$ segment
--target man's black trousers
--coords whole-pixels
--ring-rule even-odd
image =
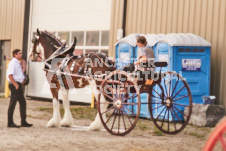
[[[26,121],[26,101],[24,95],[23,88],[21,83],[17,83],[19,84],[19,88],[17,90],[13,84],[9,84],[9,88],[11,92],[11,96],[8,110],[8,124],[13,123],[13,116],[15,108],[17,101],[19,102],[20,106],[21,123],[27,122]]]

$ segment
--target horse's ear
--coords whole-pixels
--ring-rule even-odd
[[[74,39],[73,43],[71,47],[71,48],[74,52],[75,45],[76,47],[77,39],[75,36]]]
[[[37,35],[40,35],[40,32],[38,28],[37,29]]]
[[[76,47],[77,40],[76,36],[75,38],[74,36],[74,44]]]

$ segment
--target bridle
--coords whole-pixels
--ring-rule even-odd
[[[35,36],[32,41],[34,44],[33,51],[32,49],[33,56],[37,56],[35,57],[36,59],[39,58],[43,61],[45,60],[40,56],[40,53],[36,51],[37,42],[39,38],[39,36]],[[56,39],[50,34],[47,32],[43,32],[39,34],[41,35],[43,33],[43,34],[46,38],[46,39],[55,49],[57,47],[56,44],[55,44],[50,40],[49,36],[56,40],[56,42],[60,45],[61,45],[60,41]]]
[[[39,58],[43,61],[43,58],[39,55],[41,54],[37,52],[36,49],[37,41],[37,37],[35,36],[36,37],[32,39],[32,41],[34,45],[33,46],[33,50],[32,51],[33,55],[36,59]]]

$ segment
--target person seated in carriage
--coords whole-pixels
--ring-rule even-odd
[[[123,68],[125,69],[122,70],[131,72],[134,71],[145,71],[148,69],[143,67],[142,68],[142,63],[144,63],[150,61],[154,62],[154,60],[155,58],[153,49],[147,44],[147,41],[145,37],[141,35],[142,36],[138,36],[137,39],[138,52],[137,53],[137,61],[134,62],[134,64],[130,64]]]

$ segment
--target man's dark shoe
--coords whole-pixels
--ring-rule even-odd
[[[7,127],[12,128],[19,128],[21,126],[19,126],[14,123],[10,123],[10,125],[9,123]]]
[[[21,127],[30,127],[34,125],[32,124],[30,124],[26,122],[24,123],[23,124],[22,122]]]

